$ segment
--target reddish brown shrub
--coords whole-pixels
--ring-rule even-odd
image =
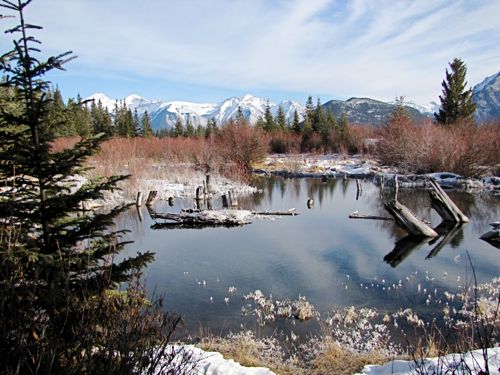
[[[420,124],[415,124],[405,116],[394,116],[380,132],[381,137],[376,149],[377,155],[382,163],[396,166],[407,172],[422,173],[445,171],[453,172],[466,176],[478,176],[488,172],[494,172],[500,162],[500,157],[498,151],[500,144],[500,128],[498,123],[486,125],[476,125],[469,122],[463,122],[444,127],[429,120]]]

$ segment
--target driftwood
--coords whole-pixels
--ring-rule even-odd
[[[202,215],[200,214],[204,211],[194,210],[181,211],[181,214],[169,213],[157,213],[150,210],[150,216],[155,220],[160,219],[165,220],[168,222],[161,223],[157,223],[152,226],[152,229],[169,228],[179,227],[190,228],[215,227],[220,226],[230,227],[235,226],[241,226],[246,224],[250,224],[250,222],[241,220],[233,217],[227,216],[213,217]]]
[[[293,210],[288,210],[290,211],[277,211],[273,212],[267,211],[256,212],[252,212],[253,215],[258,215],[281,216],[294,216],[299,215],[299,213]]]
[[[409,234],[417,236],[433,237],[437,237],[438,235],[435,231],[418,218],[417,219],[416,215],[410,210],[395,199],[384,204],[384,206],[389,213],[393,216],[397,224],[409,233]]]
[[[461,211],[453,202],[444,191],[441,187],[432,177],[428,177],[432,190],[430,191],[431,205],[441,217],[445,221],[461,223],[465,223],[469,221],[468,217],[461,212]]]
[[[150,207],[155,199],[156,199],[157,195],[157,191],[150,191],[147,198],[146,202],[146,206]]]
[[[382,220],[390,221],[395,220],[391,217],[386,217],[374,215],[366,215],[360,214],[356,211],[354,212],[352,212],[349,216],[349,218],[354,219],[363,219]]]
[[[137,194],[136,201],[136,206],[139,207],[142,205],[142,193],[140,190]]]

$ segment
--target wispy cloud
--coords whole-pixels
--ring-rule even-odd
[[[422,103],[437,99],[446,64],[455,57],[462,57],[469,66],[469,82],[473,85],[500,68],[500,24],[497,18],[500,13],[500,1],[404,0],[396,1],[284,0],[196,0],[174,1],[146,0],[139,2],[116,0],[75,0],[67,1],[46,0],[34,1],[28,15],[32,21],[43,25],[45,29],[41,37],[49,50],[60,51],[68,47],[78,54],[77,70],[85,73],[86,77],[97,71],[100,76],[108,74],[139,77],[161,81],[248,91],[259,90],[290,91],[332,97],[367,96],[389,101],[397,95],[404,95],[410,100]]]

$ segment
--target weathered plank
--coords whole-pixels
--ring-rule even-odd
[[[402,228],[412,235],[418,236],[433,237],[437,237],[438,235],[434,230],[427,225],[421,220],[409,209],[395,199],[384,204],[384,206],[389,213],[393,216],[397,224]]]
[[[390,221],[395,220],[391,217],[387,217],[374,215],[368,215],[360,214],[356,211],[354,212],[352,212],[349,216],[349,218],[354,219],[364,219],[379,220],[383,220]]]
[[[468,217],[462,213],[462,212],[454,203],[444,191],[441,187],[436,180],[429,176],[426,178],[429,182],[432,189],[430,192],[431,205],[441,217],[445,221],[461,223],[465,223],[469,221]]]

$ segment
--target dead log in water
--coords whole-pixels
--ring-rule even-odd
[[[228,227],[235,226],[240,226],[252,223],[250,222],[238,217],[218,212],[212,211],[188,210],[183,210],[180,214],[172,213],[157,213],[153,211],[150,211],[151,218],[155,220],[166,220],[162,223],[157,223],[151,227],[154,229],[180,227],[185,228],[196,228],[209,227],[224,226]]]
[[[409,209],[395,199],[384,204],[384,206],[389,213],[393,216],[396,222],[399,226],[405,230],[410,234],[415,236],[436,237],[439,235],[421,220]]]
[[[445,221],[461,223],[465,223],[469,221],[468,217],[461,212],[461,211],[448,196],[437,182],[436,180],[431,177],[427,177],[432,189],[430,192],[431,204],[432,206],[441,217]]]
[[[374,215],[369,215],[359,214],[356,210],[349,215],[350,220],[351,219],[364,219],[379,220],[383,220],[390,221],[395,220],[391,217],[387,217]]]
[[[271,216],[296,216],[300,214],[294,210],[290,210],[288,211],[273,211],[275,212],[267,211],[262,211],[258,212],[252,211],[253,216],[254,215]]]

